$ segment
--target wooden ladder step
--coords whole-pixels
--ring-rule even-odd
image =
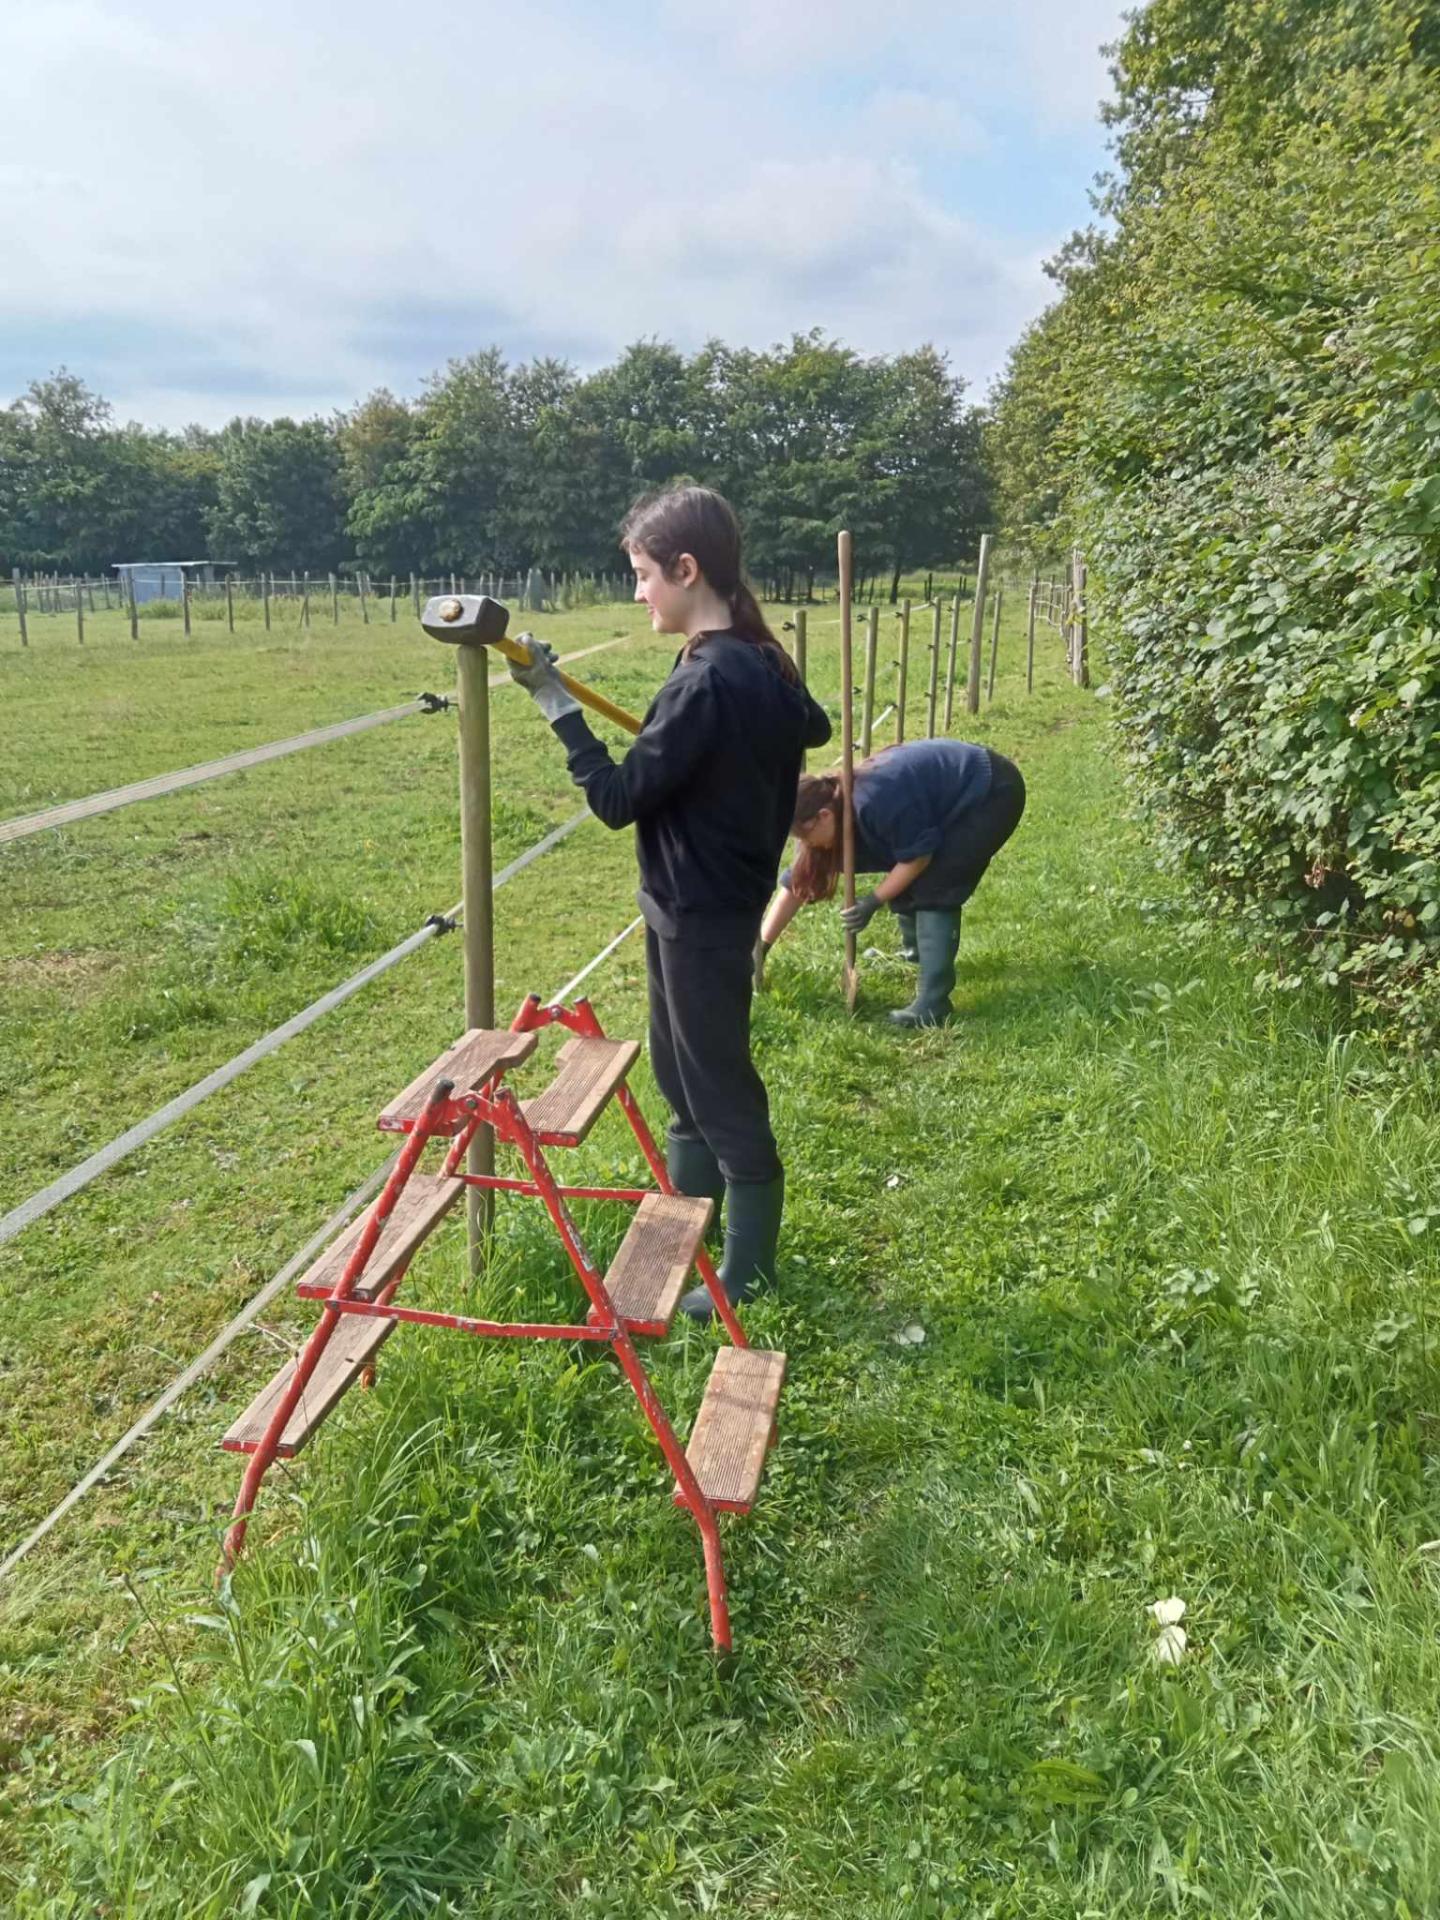
[[[635,1063],[640,1051],[638,1042],[575,1035],[566,1041],[556,1056],[557,1076],[544,1092],[522,1103],[527,1122],[536,1131],[541,1145],[576,1146],[582,1142],[603,1109]]]
[[[651,1193],[642,1200],[604,1281],[617,1314],[629,1331],[659,1337],[668,1332],[714,1207],[711,1199]]]
[[[774,1436],[776,1410],[786,1368],[786,1355],[781,1352],[724,1346],[718,1352],[685,1455],[708,1501],[719,1510],[746,1512],[754,1504],[768,1448]],[[676,1501],[683,1504],[683,1497],[677,1487]]]
[[[414,1172],[400,1194],[351,1297],[371,1301],[413,1257],[414,1253],[464,1192],[464,1183],[457,1178]],[[296,1284],[296,1293],[305,1298],[325,1298],[333,1291],[367,1226],[373,1207],[360,1216],[320,1255]]]
[[[343,1315],[285,1428],[278,1449],[279,1457],[290,1458],[299,1453],[356,1378],[365,1370],[396,1325],[394,1320]],[[296,1361],[289,1358],[219,1442],[223,1449],[251,1455],[260,1444],[277,1405],[294,1376]]]
[[[377,1124],[381,1131],[408,1132],[417,1121],[438,1078],[450,1078],[458,1094],[477,1090],[495,1075],[524,1061],[538,1044],[535,1033],[516,1033],[476,1028],[468,1031],[454,1046],[420,1074],[383,1109]]]

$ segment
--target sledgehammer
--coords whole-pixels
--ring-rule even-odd
[[[421,616],[422,627],[429,635],[443,641],[470,646],[492,646],[511,662],[522,667],[531,664],[530,648],[506,637],[509,615],[508,607],[488,596],[463,594],[439,596],[428,600]],[[592,688],[560,671],[557,678],[574,698],[628,732],[638,735],[643,722]]]

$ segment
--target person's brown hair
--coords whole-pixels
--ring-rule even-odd
[[[791,830],[796,832],[809,825],[826,809],[832,812],[837,827],[829,848],[802,844],[792,865],[789,888],[800,901],[807,904],[831,898],[835,891],[843,856],[842,829],[843,790],[838,774],[806,774],[800,776]]]
[[[691,553],[708,585],[729,603],[732,633],[763,650],[772,665],[792,684],[799,679],[793,662],[767,623],[756,598],[743,577],[740,527],[731,505],[713,489],[683,484],[644,496],[631,507],[620,529],[620,544],[627,553],[642,550],[670,579],[681,554]],[[687,653],[702,644],[706,636],[698,635],[687,644]]]

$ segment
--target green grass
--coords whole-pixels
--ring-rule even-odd
[[[718,1669],[708,1652],[698,1548],[632,1400],[604,1357],[401,1331],[386,1349],[375,1394],[352,1394],[304,1460],[272,1477],[227,1605],[207,1583],[236,1468],[213,1444],[309,1313],[276,1310],[0,1591],[0,1873],[20,1914],[943,1915],[1420,1916],[1440,1909],[1434,1290],[1440,1122],[1432,1074],[1332,1030],[1323,1004],[1255,994],[1256,962],[1156,868],[1107,754],[1103,704],[1067,687],[1047,629],[1037,695],[1025,698],[1013,608],[999,693],[977,731],[1020,759],[1031,791],[1029,815],[966,916],[957,1027],[902,1039],[882,1023],[909,985],[883,920],[857,1020],[842,1014],[834,920],[813,910],[775,955],[755,1029],[792,1181],[782,1288],[748,1314],[753,1337],[791,1355],[779,1440],[755,1514],[726,1526],[738,1653]],[[6,1151],[17,1198],[455,897],[452,722],[422,719],[7,850],[5,995]],[[41,1513],[379,1158],[372,1113],[457,1027],[458,951],[438,941],[1,1253],[5,1539]],[[500,896],[502,1003],[561,981],[630,916],[628,839],[589,825]],[[452,1226],[421,1257],[412,1298],[550,1313],[570,1298],[561,1264],[530,1211],[511,1203],[484,1288],[471,1287]],[[495,702],[504,852],[572,809],[552,746],[516,696]],[[147,713],[171,651],[143,676],[97,643],[81,679],[28,689],[14,744],[37,782],[64,731],[124,683]],[[373,631],[319,652],[352,665],[364,697],[255,732],[256,739],[404,696],[429,658],[401,634],[393,690]],[[656,1384],[683,1426],[700,1395],[712,1342],[692,1335],[655,1349]],[[665,667],[666,647],[641,638],[591,663],[607,690],[638,705]],[[592,986],[612,1031],[641,1031],[644,975],[632,942]],[[595,1177],[635,1170],[627,1133],[607,1119],[575,1162]],[[1158,1666],[1150,1602],[1185,1598],[1186,1658]],[[269,699],[280,667],[233,654],[213,667]],[[196,760],[182,705],[146,749]],[[814,680],[834,694],[834,637],[814,622]],[[562,647],[594,640],[609,611],[557,621]],[[603,1251],[619,1225],[597,1206],[585,1218]]]

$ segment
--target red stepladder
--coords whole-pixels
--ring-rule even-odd
[[[372,1377],[376,1353],[399,1323],[447,1329],[478,1337],[584,1341],[610,1346],[674,1477],[674,1502],[690,1512],[700,1530],[714,1643],[724,1653],[732,1644],[718,1513],[751,1509],[773,1437],[786,1355],[751,1348],[703,1242],[713,1202],[676,1194],[652,1134],[626,1081],[640,1047],[606,1036],[589,1001],[545,1006],[532,993],[506,1032],[473,1028],[384,1108],[378,1127],[406,1136],[399,1158],[373,1208],[343,1231],[297,1282],[297,1294],[323,1303],[320,1321],[299,1354],[286,1362],[223,1437],[221,1447],[249,1456],[218,1569],[222,1578],[235,1565],[262,1480],[275,1459],[295,1457],[355,1380]],[[469,1185],[541,1200],[588,1300],[582,1324],[507,1322],[399,1305],[395,1298],[417,1251]],[[719,1348],[688,1445],[682,1445],[646,1371],[640,1342],[668,1334],[691,1271],[697,1271],[715,1303],[728,1343]],[[613,1098],[630,1126],[656,1184],[632,1188],[565,1185],[555,1179],[546,1152],[579,1146]],[[603,1273],[590,1254],[566,1202],[577,1198],[630,1204],[636,1210],[614,1259]],[[534,1053],[540,1031],[553,1024],[566,1029],[551,1085],[529,1099],[517,1094],[507,1077]],[[517,1154],[523,1171],[508,1176],[465,1172],[466,1151],[482,1125]],[[439,1172],[419,1171],[427,1145],[434,1139],[450,1141]]]

